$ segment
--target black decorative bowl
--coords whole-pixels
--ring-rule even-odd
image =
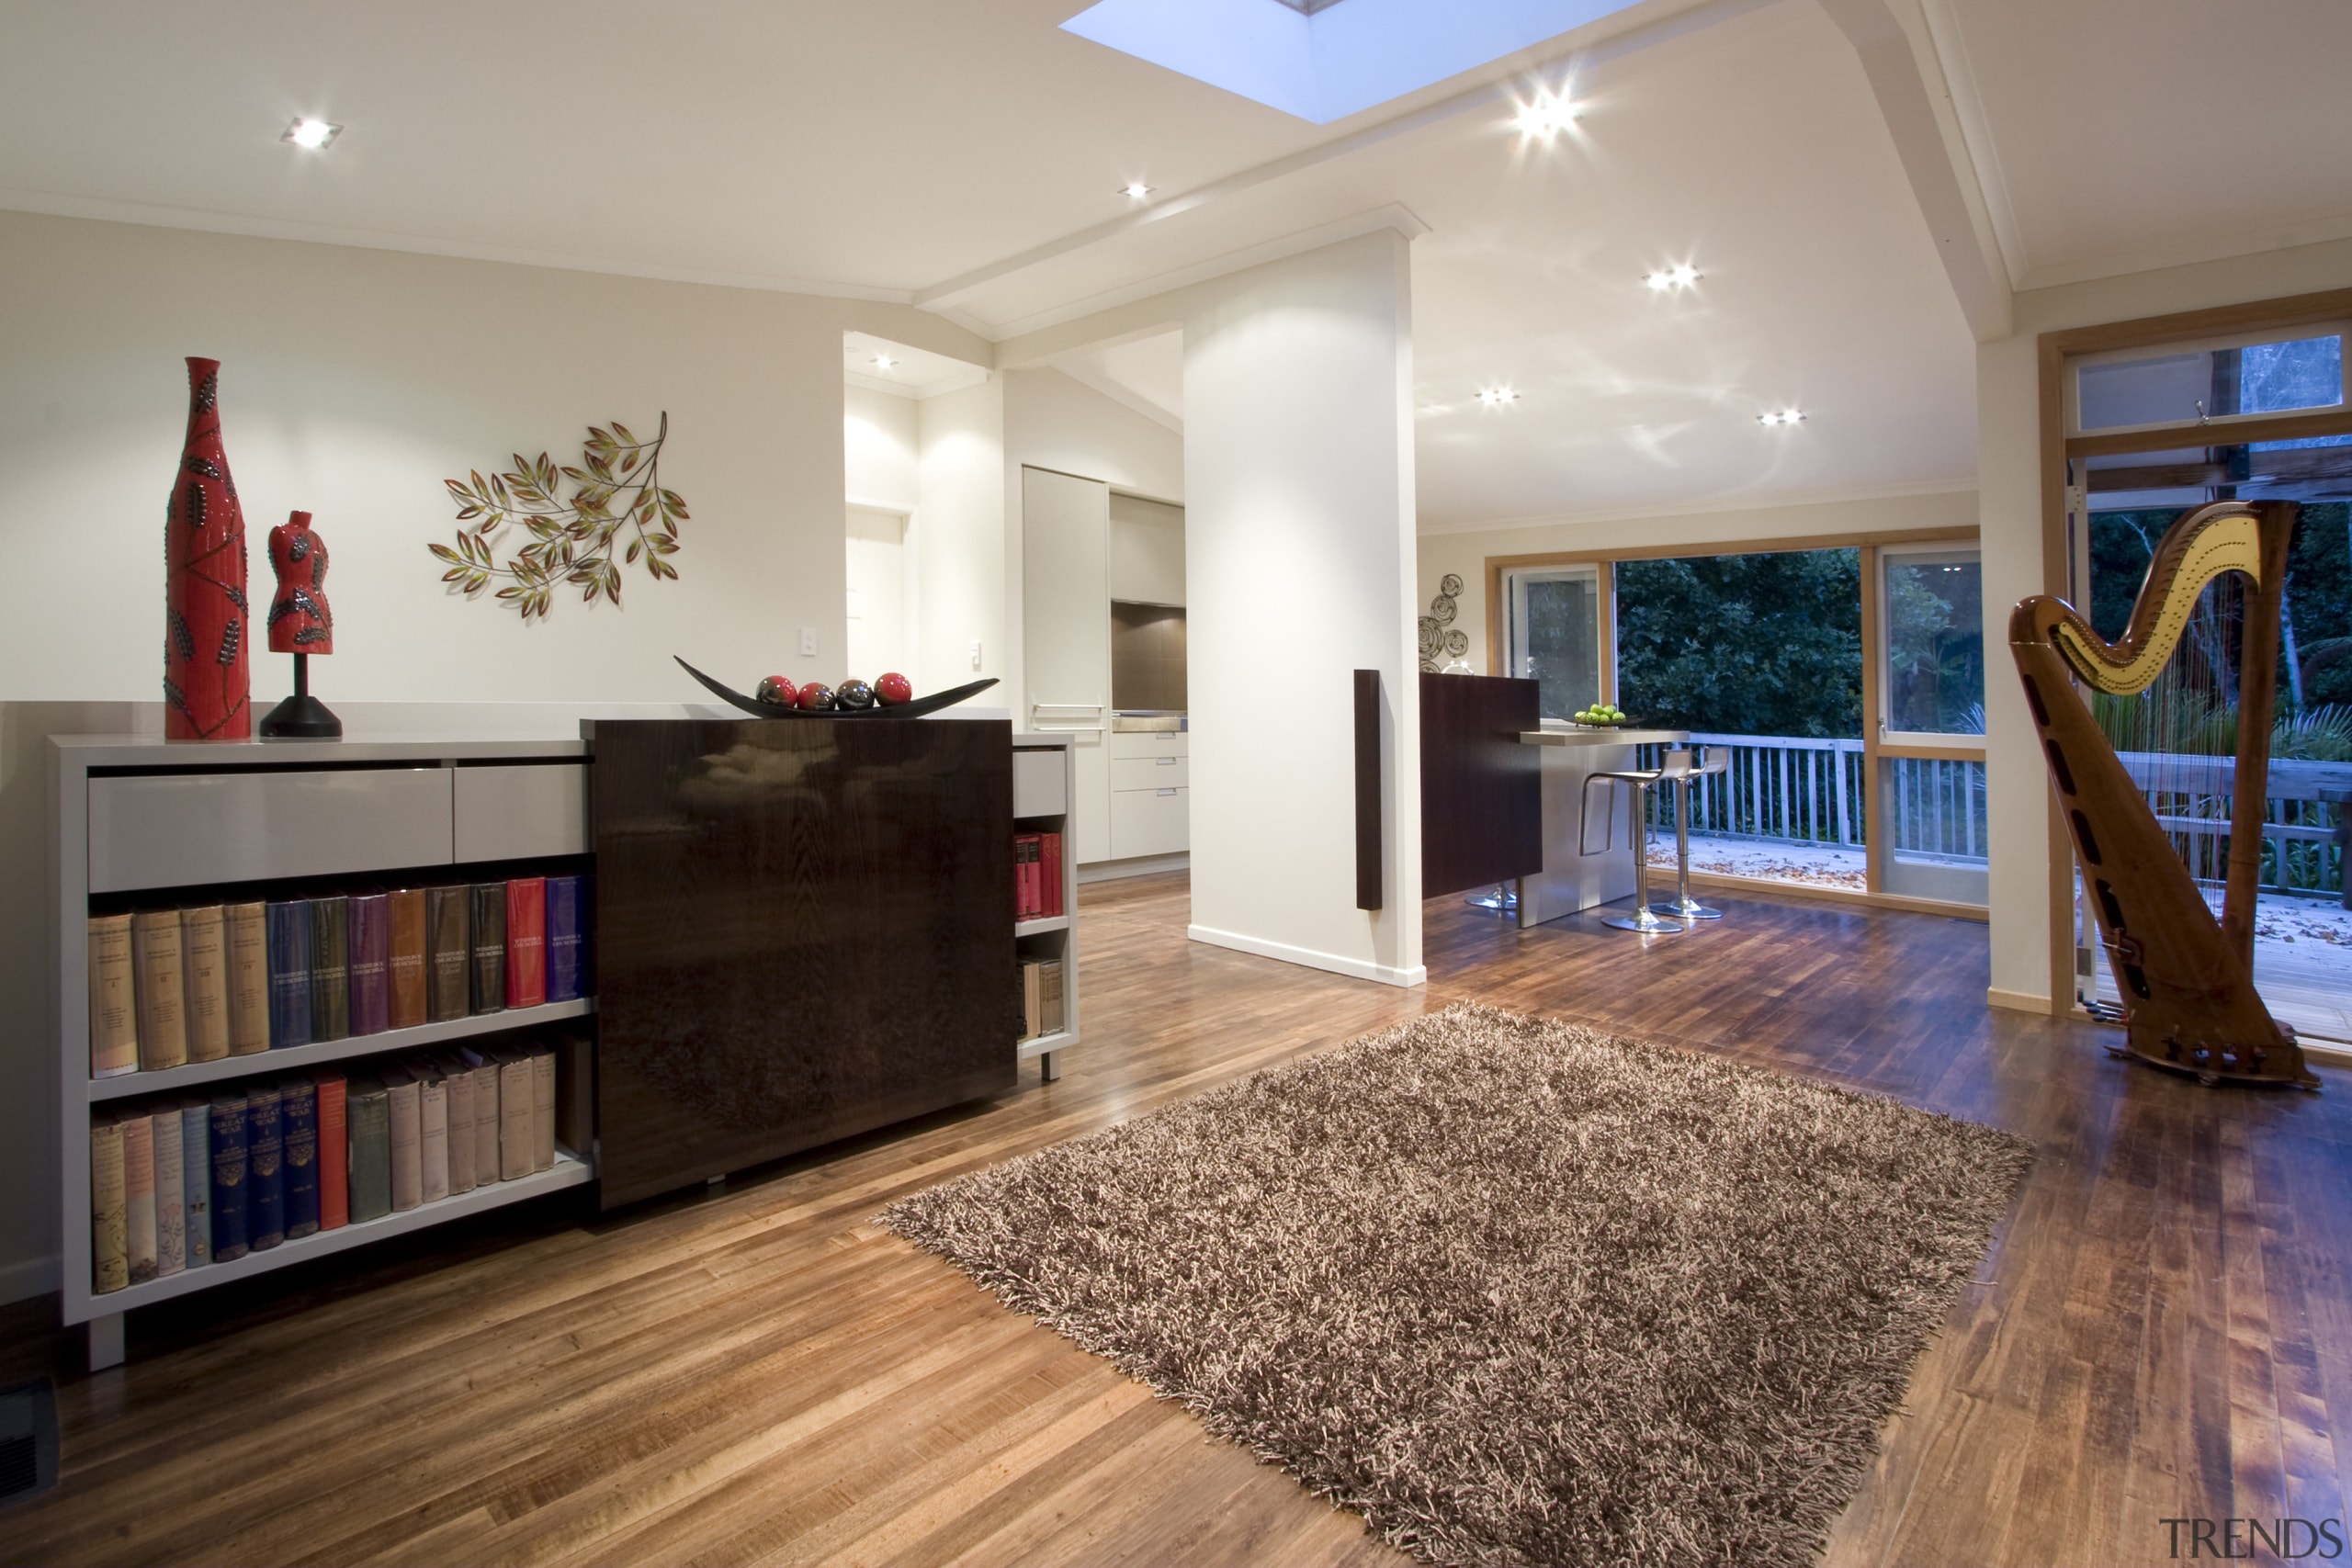
[[[885,706],[808,710],[749,696],[705,674],[680,657],[675,661],[704,686],[724,701],[754,716],[772,719],[859,720],[880,718],[915,718],[947,708],[998,683],[997,678],[987,678],[948,690],[915,697],[909,702]]]

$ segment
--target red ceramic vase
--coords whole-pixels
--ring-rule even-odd
[[[217,407],[218,361],[190,356],[187,361],[192,393],[185,447],[167,508],[166,540],[165,736],[172,739],[241,740],[250,738],[252,723],[249,700],[247,558],[242,512],[222,447]]]

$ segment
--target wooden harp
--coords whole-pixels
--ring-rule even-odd
[[[2130,1055],[2214,1083],[2223,1081],[2319,1087],[2290,1030],[2272,1018],[2252,985],[2253,951],[2286,563],[2300,508],[2290,502],[2232,502],[2207,505],[2177,520],[2157,546],[2120,642],[2108,645],[2075,609],[2053,595],[2030,596],[2012,612],[2009,643],[2058,798],[2079,859],[2086,898],[2119,983]],[[2138,694],[2154,682],[2183,636],[2199,596],[2208,583],[2231,571],[2249,580],[2241,630],[2237,737],[2222,912],[2218,921],[2132,775],[2069,680],[2118,695]]]

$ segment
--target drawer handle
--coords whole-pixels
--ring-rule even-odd
[[[1178,792],[1175,788],[1162,788],[1156,791],[1157,795],[1162,796],[1174,796]]]
[[[1172,756],[1163,756],[1155,759],[1157,765],[1165,766],[1173,765],[1177,762],[1178,759]]]

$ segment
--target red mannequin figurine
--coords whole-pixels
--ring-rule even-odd
[[[302,654],[332,654],[333,650],[333,618],[323,590],[329,558],[322,537],[311,531],[311,513],[294,510],[288,522],[272,529],[267,541],[271,562],[277,582],[267,616],[267,640],[271,651]]]
[[[323,590],[329,556],[322,537],[311,529],[311,513],[295,510],[286,523],[272,528],[267,545],[277,582],[266,619],[269,649],[294,655],[294,693],[265,716],[260,732],[266,738],[332,739],[342,736],[341,720],[309,694],[307,662],[310,655],[333,653],[333,615]]]

